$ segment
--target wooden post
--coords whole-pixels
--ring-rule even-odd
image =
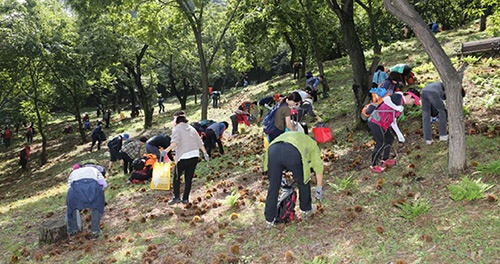
[[[40,228],[39,239],[39,244],[41,245],[45,244],[49,244],[61,241],[62,240],[67,239],[68,236],[66,223],[61,219],[53,219],[43,223],[42,224]]]

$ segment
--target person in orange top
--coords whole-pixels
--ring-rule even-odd
[[[20,159],[19,164],[23,170],[27,170],[27,166],[28,162],[30,159],[30,155],[31,149],[29,145],[27,145],[21,150],[20,155]]]

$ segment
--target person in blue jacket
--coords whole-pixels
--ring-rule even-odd
[[[205,133],[204,145],[206,149],[209,156],[211,157],[211,151],[213,147],[217,144],[217,145],[219,149],[219,154],[222,155],[224,154],[224,151],[221,139],[225,130],[228,128],[228,122],[222,121],[224,122],[216,122],[210,125],[207,129]]]
[[[70,236],[76,235],[81,229],[78,224],[79,210],[87,209],[87,208],[91,209],[91,234],[90,238],[94,240],[98,239],[100,235],[100,223],[101,217],[104,212],[105,202],[104,190],[107,186],[107,183],[99,170],[94,167],[83,167],[79,164],[75,164],[68,178],[69,187],[66,199],[67,211],[66,210],[67,226],[67,231]]]

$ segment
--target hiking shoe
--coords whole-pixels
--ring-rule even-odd
[[[448,141],[448,135],[443,135],[445,136],[440,136],[439,139],[441,141]]]
[[[383,162],[383,166],[388,167],[394,166],[396,163],[396,161],[392,159],[388,159],[384,161]]]
[[[100,234],[97,232],[92,232],[90,236],[90,239],[95,241],[96,240],[99,238]]]
[[[378,166],[371,166],[370,168],[371,172],[377,173],[381,173],[385,170],[384,169],[383,167],[376,165]]]
[[[306,221],[310,219],[312,215],[316,212],[317,208],[318,207],[314,204],[311,205],[311,210],[305,211],[301,211],[301,213],[302,219]]]
[[[183,199],[182,202],[184,204],[188,204],[189,202],[189,200],[187,199]]]
[[[431,145],[433,142],[433,140],[426,140],[426,144],[429,145]]]
[[[175,197],[169,201],[168,202],[169,206],[170,205],[176,204],[181,202],[181,199],[179,198],[175,198]]]

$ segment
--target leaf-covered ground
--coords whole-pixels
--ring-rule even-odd
[[[109,187],[106,193],[107,205],[102,221],[103,236],[95,242],[87,239],[90,213],[84,211],[85,231],[75,238],[51,245],[38,245],[38,229],[44,221],[62,218],[65,212],[66,179],[72,163],[93,158],[107,165],[106,146],[100,152],[88,153],[89,143],[81,144],[77,134],[62,135],[62,128],[73,121],[61,114],[49,127],[49,163],[40,168],[35,163],[40,150],[40,138],[35,136],[33,161],[30,172],[21,172],[16,165],[22,139],[18,138],[16,146],[1,152],[0,215],[1,239],[0,262],[39,263],[461,263],[500,263],[499,205],[495,195],[499,190],[498,186],[491,188],[489,198],[468,202],[453,202],[446,187],[460,179],[447,177],[447,143],[441,142],[427,146],[422,141],[419,110],[415,108],[407,109],[407,118],[400,124],[406,136],[406,143],[393,145],[393,154],[398,164],[383,174],[374,174],[368,171],[369,159],[373,142],[367,130],[355,130],[350,88],[349,65],[346,59],[328,63],[327,74],[333,76],[331,98],[321,99],[315,104],[316,110],[332,130],[336,141],[321,145],[325,167],[325,194],[321,209],[309,222],[299,220],[289,225],[266,229],[263,210],[268,184],[261,165],[263,146],[261,129],[255,124],[237,138],[230,138],[227,130],[225,139],[226,155],[198,164],[190,204],[169,206],[171,191],[153,191],[146,185],[126,185],[127,176],[119,173],[118,166],[107,178]],[[478,172],[477,166],[498,160],[500,140],[500,112],[498,106],[500,95],[497,84],[500,60],[484,58],[465,71],[464,86],[468,94],[465,98],[468,170],[464,174],[491,184],[498,183],[498,175]],[[287,75],[261,85],[224,91],[219,109],[209,108],[209,119],[229,121],[228,117],[243,99],[257,99],[263,95],[291,91],[302,86]],[[178,107],[175,101],[169,101],[167,114],[155,115],[155,129],[142,131],[142,118],[120,120],[116,114],[109,135],[125,131],[134,136],[168,132],[172,113]],[[415,70],[422,84],[437,77],[415,40],[409,40],[407,46],[405,61],[418,65]],[[410,222],[399,216],[398,204],[408,203],[428,199],[431,209]],[[199,106],[189,102],[187,110],[192,121],[199,117]],[[340,180],[350,178],[354,180],[350,189],[337,191]],[[458,43],[462,33],[458,31],[437,37],[442,39],[451,38]],[[401,57],[386,57],[385,63],[390,65],[402,61]]]

